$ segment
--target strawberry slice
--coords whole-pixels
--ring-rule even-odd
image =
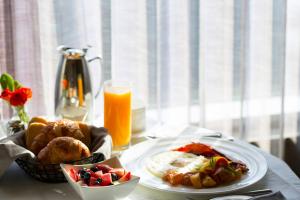
[[[131,173],[130,172],[126,172],[119,180],[121,182],[129,181],[131,178]]]
[[[124,176],[125,172],[125,169],[123,168],[114,168],[110,170],[109,173],[113,173],[117,175],[119,177],[120,177]]]
[[[79,178],[76,170],[72,168],[71,170],[70,168],[69,174],[72,179],[76,182],[80,179]]]
[[[104,175],[103,173],[101,177],[102,181],[100,184],[102,186],[107,186],[112,184],[112,180],[111,175],[110,173],[105,173]]]
[[[97,165],[96,165],[98,169],[102,171],[103,173],[107,173],[112,169],[114,169],[109,166],[105,164],[99,164]]]

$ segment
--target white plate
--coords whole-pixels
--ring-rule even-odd
[[[198,195],[213,195],[227,193],[239,190],[254,184],[263,178],[267,171],[267,163],[264,157],[257,151],[253,148],[234,142],[221,139],[209,138],[203,138],[196,140],[192,138],[184,137],[178,137],[176,138],[166,138],[146,141],[136,145],[124,152],[121,158],[121,161],[124,167],[141,177],[140,184],[149,188],[163,191],[176,193]],[[191,142],[196,141],[210,145],[217,150],[235,161],[240,161],[246,164],[249,169],[248,173],[239,180],[234,182],[229,185],[221,186],[213,188],[194,189],[183,186],[172,186],[153,175],[147,170],[145,164],[149,158],[158,153],[170,150]]]

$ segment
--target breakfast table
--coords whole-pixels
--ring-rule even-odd
[[[24,199],[37,200],[43,199],[44,200],[75,200],[80,198],[68,183],[46,183],[38,181],[30,177],[21,170],[18,165],[14,162],[8,169],[0,179],[0,199],[7,200],[5,199],[14,200]],[[292,170],[288,166],[285,162],[258,148],[244,141],[230,137],[233,142],[241,144],[250,148],[253,148],[260,152],[264,156],[267,161],[268,166],[268,170],[264,178],[257,183],[240,191],[229,194],[242,194],[245,192],[255,190],[268,188],[275,192],[279,191],[288,199],[300,199],[300,180]],[[164,199],[168,200],[185,199],[209,199],[215,196],[185,196],[172,193],[168,193],[150,189],[140,185],[138,185],[135,189],[126,199],[131,200],[138,200],[142,199],[155,200]],[[187,126],[179,132],[176,137],[189,135],[192,137],[201,137],[202,134],[206,134],[213,131],[190,126]],[[147,140],[152,140],[152,138],[142,134],[131,143],[138,143]],[[223,139],[229,139],[229,136],[223,135]]]

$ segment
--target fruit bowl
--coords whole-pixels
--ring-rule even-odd
[[[62,172],[61,168],[59,164],[51,164],[43,165],[39,162],[27,156],[23,156],[23,157],[18,158],[15,160],[18,165],[22,169],[30,176],[38,180],[45,182],[59,183],[60,182],[66,182],[66,180]],[[105,156],[101,153],[94,153],[93,155],[87,158],[83,158],[83,159],[71,162],[73,164],[95,163],[96,163],[104,160]]]
[[[74,169],[78,171],[83,168],[91,168],[98,164],[105,164],[110,166],[114,168],[123,168],[118,158],[114,157],[99,163],[91,164],[76,165],[64,164],[60,164],[64,175],[69,183],[82,199],[91,200],[106,200],[108,199],[115,200],[124,198],[130,194],[134,189],[139,181],[139,177],[132,175],[130,180],[118,183],[119,184],[104,186],[91,186],[83,185],[81,181],[75,181],[74,178],[70,175]]]

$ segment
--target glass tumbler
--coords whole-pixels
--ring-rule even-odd
[[[104,127],[108,129],[108,131],[112,137],[113,143],[113,151],[121,151],[126,149],[129,147],[131,138],[131,101],[132,91],[130,82],[120,81],[109,80],[104,82]]]

